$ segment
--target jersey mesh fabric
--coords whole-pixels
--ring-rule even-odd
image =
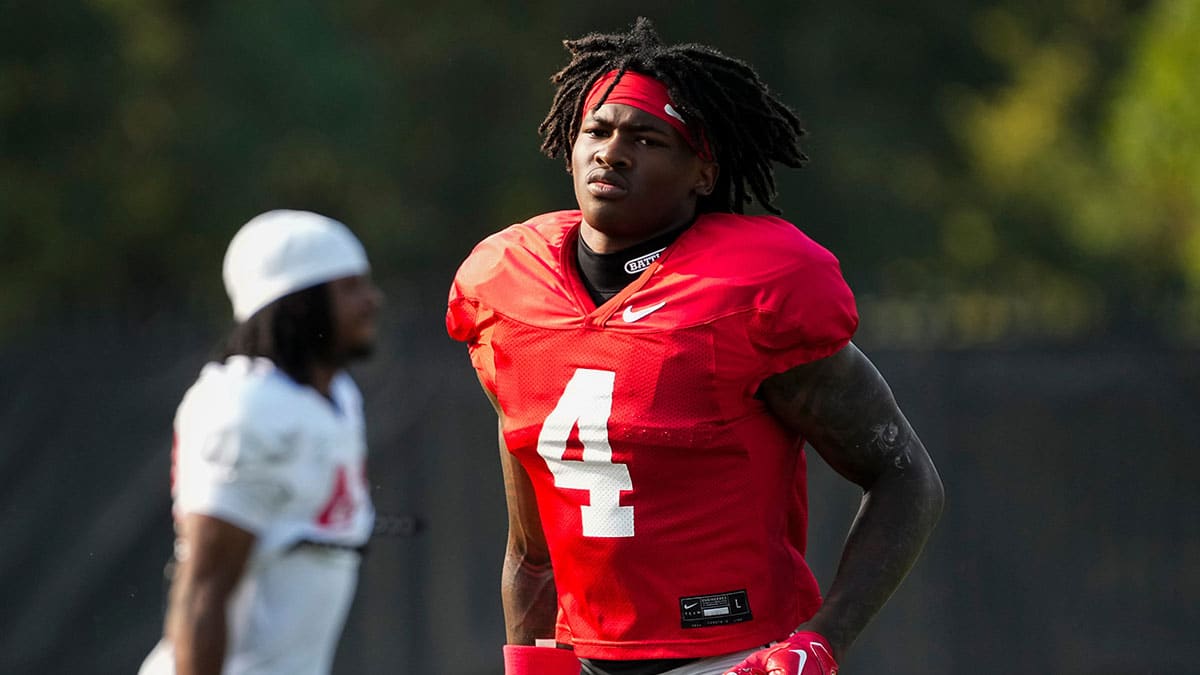
[[[704,215],[632,285],[600,307],[594,307],[569,264],[579,213],[562,211],[507,230],[482,243],[459,270],[446,320],[451,335],[468,342],[475,367],[505,412],[504,438],[532,479],[554,566],[562,619],[558,639],[573,643],[579,656],[603,660],[709,656],[749,648],[784,636],[817,609],[819,590],[803,559],[806,513],[802,443],[787,433],[753,395],[768,375],[832,353],[847,343],[857,323],[852,298],[831,255],[779,218]],[[736,622],[684,627],[681,599],[745,591],[751,614]],[[547,419],[564,415],[572,426],[569,434],[551,430]]]

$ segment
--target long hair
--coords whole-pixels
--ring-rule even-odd
[[[595,82],[607,72],[632,70],[655,78],[665,84],[674,106],[680,110],[698,138],[701,134],[710,144],[721,170],[713,193],[701,199],[697,208],[702,212],[742,212],[745,204],[753,199],[771,213],[780,213],[773,203],[776,193],[773,162],[797,168],[807,160],[798,143],[804,133],[797,115],[773,94],[749,64],[725,55],[711,47],[697,44],[664,45],[649,20],[641,16],[627,33],[604,34],[593,33],[579,39],[563,41],[572,60],[550,79],[557,87],[551,108],[538,129],[543,138],[542,151],[550,157],[564,157],[569,166],[573,144],[580,130],[585,99]]]
[[[234,328],[226,340],[222,354],[222,360],[234,355],[267,358],[299,384],[311,384],[311,368],[314,363],[330,363],[333,358],[333,318],[328,283],[322,283],[287,295],[271,303]]]

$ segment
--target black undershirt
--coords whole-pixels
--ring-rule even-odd
[[[604,254],[592,251],[581,236],[577,236],[576,253],[576,267],[593,302],[599,306],[613,297],[639,276],[660,253],[690,227],[689,223],[617,252]]]
[[[677,239],[690,225],[685,225],[635,245],[614,253],[603,254],[592,251],[581,236],[577,237],[576,254],[576,267],[593,302],[598,306],[610,299],[641,275],[642,271],[652,263],[664,249]],[[581,659],[587,669],[586,673],[597,675],[656,675],[698,660],[694,658],[676,659],[618,660]]]
[[[699,660],[695,658],[679,659],[628,660],[620,661],[585,659],[580,659],[585,669],[585,675],[659,675],[668,671]]]

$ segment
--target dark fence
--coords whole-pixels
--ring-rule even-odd
[[[1197,352],[1096,343],[1071,347],[977,351],[871,351],[938,464],[948,490],[948,511],[914,572],[844,661],[845,673],[1200,673],[1200,643],[1193,633],[1200,617],[1200,365]],[[97,318],[39,333],[3,350],[0,363],[0,673],[132,673],[158,636],[163,602],[162,568],[170,549],[168,477],[170,425],[174,408],[218,336],[213,329],[165,319],[129,326]],[[377,359],[355,370],[368,401],[374,498],[380,513],[419,515],[426,527],[415,537],[382,538],[373,543],[337,660],[337,673],[499,673],[503,633],[497,588],[505,522],[492,412],[478,389],[462,348],[442,335],[436,297],[423,308],[393,296],[386,343]],[[833,574],[843,535],[857,508],[858,494],[814,458],[811,563],[825,586]]]

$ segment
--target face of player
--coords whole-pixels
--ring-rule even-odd
[[[334,351],[341,362],[370,355],[374,347],[377,333],[376,318],[383,301],[383,294],[367,274],[340,278],[328,283],[334,334]]]
[[[586,116],[573,146],[571,166],[575,193],[584,221],[582,235],[590,248],[601,253],[617,251],[689,222],[695,215],[697,200],[712,191],[717,175],[717,164],[701,160],[681,134],[668,123],[640,109],[622,104],[606,104]]]

